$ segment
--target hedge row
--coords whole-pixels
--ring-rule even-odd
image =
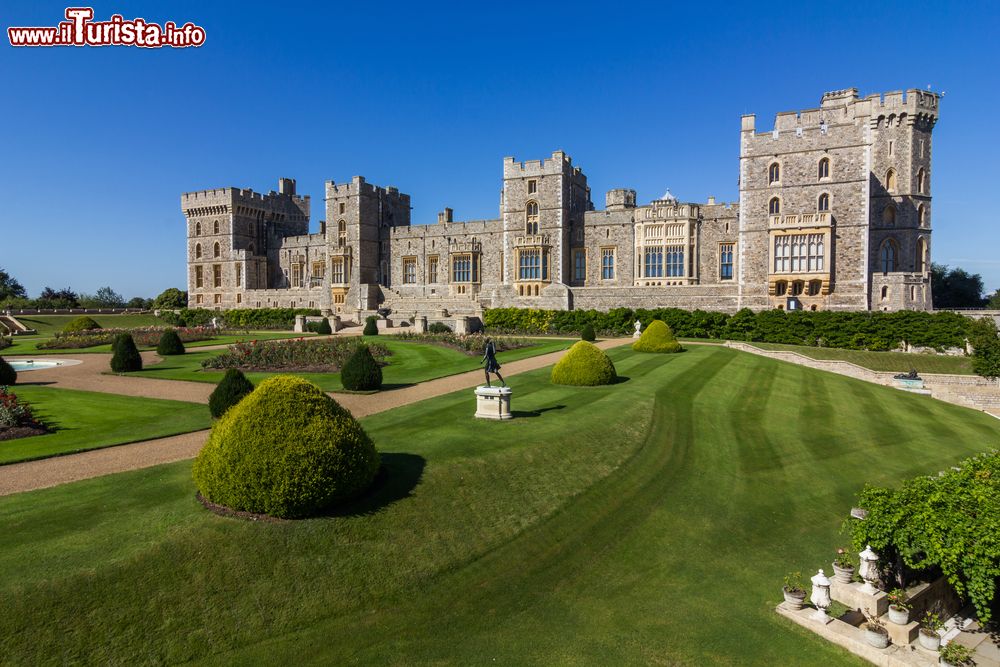
[[[320,309],[298,308],[262,308],[258,309],[237,309],[225,311],[218,311],[206,309],[182,309],[177,313],[170,311],[161,314],[161,319],[175,326],[206,326],[211,324],[213,318],[217,318],[217,324],[222,328],[252,330],[292,330],[296,315],[320,316]]]
[[[566,311],[533,309],[501,308],[484,311],[484,326],[492,333],[529,335],[548,334],[579,334],[588,323],[602,336],[630,335],[634,330],[634,320],[639,319],[645,329],[655,318],[664,321],[678,337],[722,339],[866,350],[892,350],[904,343],[941,350],[953,347],[964,347],[972,319],[953,313],[933,313],[916,311],[884,312],[856,312],[768,310],[757,312],[745,308],[732,315],[720,312],[690,311],[675,308],[645,309],[618,308],[609,311],[585,310]]]

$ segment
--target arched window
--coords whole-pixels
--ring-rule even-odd
[[[195,229],[195,235],[201,235],[202,231],[201,223],[197,221]]]
[[[896,270],[897,249],[894,241],[890,239],[886,239],[882,244],[880,250],[880,262],[883,274],[897,271]]]
[[[769,215],[780,215],[780,199],[777,197],[772,197],[769,203]]]
[[[819,161],[818,170],[818,178],[821,179],[829,178],[830,163],[829,159],[824,157]]]
[[[213,256],[216,258],[221,257],[221,246],[219,242],[215,242],[213,252]]]
[[[526,234],[534,235],[538,234],[539,209],[536,201],[529,201],[526,205]]]
[[[768,180],[769,184],[773,184],[780,181],[780,167],[779,163],[775,162],[769,166],[768,176]]]
[[[887,299],[888,293],[888,286],[882,286],[881,289],[880,295],[882,300],[883,300]]]
[[[919,168],[917,175],[917,192],[921,194],[925,194],[927,190],[926,187],[926,173],[924,168]]]
[[[195,247],[195,257],[199,260],[202,256],[202,248],[200,243],[198,243]]]
[[[894,205],[890,204],[883,210],[882,217],[882,221],[884,225],[890,226],[895,224],[896,220],[896,210]]]
[[[916,247],[915,268],[917,272],[922,273],[927,270],[927,246],[925,238],[922,237],[918,239]]]
[[[920,226],[926,226],[926,213],[925,206],[921,204],[918,208],[918,221]]]
[[[338,226],[338,246],[343,248],[346,244],[346,221],[342,220],[337,222]]]
[[[214,223],[214,234],[219,234],[220,230],[220,225],[219,220],[215,220]]]
[[[897,188],[897,183],[896,174],[895,170],[890,168],[886,173],[885,184],[886,190],[889,192],[895,192]]]
[[[818,203],[817,207],[818,211],[823,212],[829,211],[830,207],[830,198],[828,193],[822,193],[818,199]]]

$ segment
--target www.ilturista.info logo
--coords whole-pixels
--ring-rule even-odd
[[[173,47],[177,48],[198,47],[204,44],[206,37],[205,29],[189,22],[179,27],[171,20],[162,25],[147,22],[143,17],[127,20],[118,14],[112,15],[108,21],[93,21],[94,11],[89,7],[70,7],[65,10],[66,21],[61,21],[56,27],[9,27],[7,31],[10,43],[14,47],[83,46],[135,46],[145,48]]]

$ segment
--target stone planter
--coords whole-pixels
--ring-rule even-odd
[[[787,588],[783,588],[784,602],[786,609],[793,611],[797,611],[802,609],[806,595],[805,590],[790,592]]]
[[[939,649],[941,640],[940,636],[935,632],[925,628],[921,628],[918,635],[919,644],[924,648],[931,651],[936,651]]]
[[[854,567],[850,566],[845,568],[839,566],[835,563],[833,563],[834,577],[834,581],[846,584],[850,583],[854,574]]]
[[[895,605],[890,605],[888,609],[888,616],[890,621],[898,625],[906,625],[909,621],[909,609]]]
[[[884,628],[880,628],[877,630],[872,630],[867,624],[864,628],[864,633],[865,641],[870,645],[876,648],[883,649],[889,645],[889,638],[888,633]]]

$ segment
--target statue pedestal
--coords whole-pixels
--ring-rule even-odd
[[[510,409],[510,405],[512,390],[508,387],[497,386],[493,387],[480,386],[475,389],[475,393],[477,400],[476,418],[504,420],[513,418]]]

